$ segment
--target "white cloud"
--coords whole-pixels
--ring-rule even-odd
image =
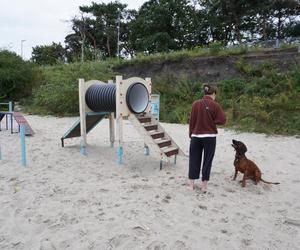
[[[70,32],[71,32],[69,20],[79,13],[79,6],[86,5],[91,5],[92,2],[100,3],[102,2],[107,3],[112,1],[110,0],[99,1],[95,0],[38,0],[1,0],[0,15],[0,48],[7,48],[21,55],[21,40],[26,40],[23,44],[23,57],[29,59],[31,56],[32,47],[39,45],[47,45],[52,43],[52,41],[57,43],[59,42],[63,43],[65,36]],[[128,5],[128,8],[137,9],[146,1],[144,0],[121,0],[120,2]]]

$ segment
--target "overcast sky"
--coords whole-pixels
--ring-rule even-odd
[[[21,55],[21,44],[23,44],[23,57],[30,60],[32,48],[38,45],[50,45],[52,41],[57,43],[60,42],[63,44],[65,36],[71,32],[70,22],[66,22],[79,13],[79,6],[84,5],[91,5],[92,2],[101,3],[109,3],[111,0],[94,1],[90,0],[0,0],[0,49],[8,49]],[[119,2],[127,4],[129,9],[137,9],[147,0],[120,0]]]

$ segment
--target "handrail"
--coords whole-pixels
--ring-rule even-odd
[[[0,103],[0,108],[2,104],[3,105],[7,105],[9,107],[7,107],[9,112],[13,112],[13,106],[11,101],[7,103]]]

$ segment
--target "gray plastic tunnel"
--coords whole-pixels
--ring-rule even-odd
[[[88,107],[95,112],[116,112],[116,84],[92,84],[87,90],[85,96],[85,100]],[[130,85],[127,91],[126,96],[126,102],[128,107],[130,111],[136,114],[141,113],[145,111],[149,103],[149,93],[146,87],[141,83],[136,82]]]

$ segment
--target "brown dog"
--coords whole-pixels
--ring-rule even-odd
[[[261,178],[261,172],[257,165],[246,157],[245,154],[247,152],[247,148],[245,144],[243,142],[235,140],[232,140],[232,146],[235,150],[236,151],[234,163],[235,169],[235,174],[233,180],[236,180],[237,175],[239,171],[244,174],[243,178],[241,182],[243,187],[247,186],[246,185],[246,179],[250,179],[254,180],[256,186],[259,181],[261,181],[268,184],[281,184],[277,182],[270,182],[266,181]]]

